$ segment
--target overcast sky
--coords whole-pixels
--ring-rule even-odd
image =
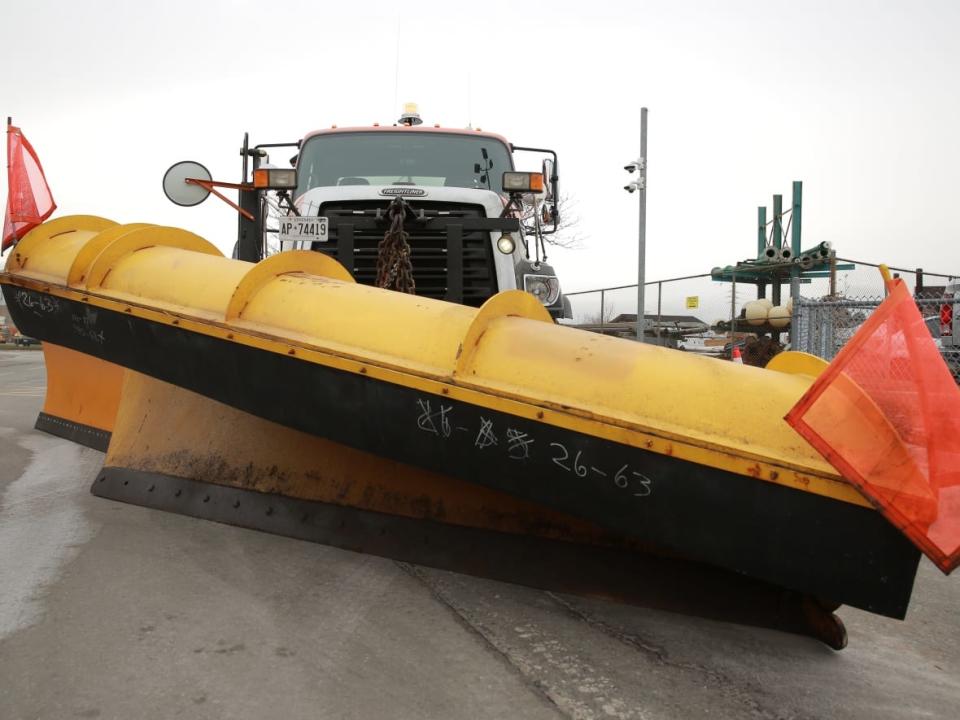
[[[254,142],[291,141],[320,126],[394,122],[403,101],[418,101],[425,122],[497,131],[516,144],[552,147],[560,154],[562,189],[575,198],[585,247],[553,254],[567,290],[630,282],[636,278],[636,197],[624,193],[624,163],[638,152],[640,106],[649,106],[648,279],[700,272],[755,254],[755,208],[780,191],[788,199],[792,180],[804,180],[804,246],[829,239],[843,256],[960,273],[960,232],[955,208],[960,191],[960,2],[729,2],[415,2],[209,2],[170,0],[154,4],[99,0],[76,2],[35,0],[4,4],[0,114],[11,115],[37,149],[61,213],[99,214],[122,222],[144,221],[188,227],[229,252],[235,239],[235,213],[214,199],[192,210],[172,206],[161,193],[161,176],[172,162],[190,158],[206,164],[217,179],[238,180],[241,135],[248,129]],[[394,84],[399,25],[399,87]]]

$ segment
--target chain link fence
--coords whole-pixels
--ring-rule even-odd
[[[821,295],[810,292],[803,292],[794,307],[794,322],[793,347],[831,361],[885,299],[885,289],[874,264],[854,262],[856,267],[836,288]],[[956,330],[960,298],[956,293],[954,276],[917,270],[898,269],[895,274],[906,283],[943,358],[954,377],[960,381],[960,339]]]
[[[649,282],[645,284],[645,326],[647,339],[675,347],[681,338],[700,336],[730,318],[732,289],[729,285],[712,282],[710,273],[694,275]],[[636,338],[637,304],[637,284],[565,293],[571,302],[574,324],[585,329],[605,334],[631,338]],[[741,286],[736,290],[736,306],[752,298],[748,288]]]
[[[761,339],[765,346],[755,354],[757,364],[763,364],[780,349],[793,348],[831,360],[886,297],[884,286],[877,264],[836,258],[833,271],[800,280],[795,299],[782,327],[753,327],[745,317],[744,304],[757,298],[757,287],[749,283],[715,282],[709,273],[652,281],[645,284],[645,341],[691,351],[729,357],[733,345],[753,350]],[[944,318],[957,325],[960,312],[960,295],[954,297],[955,285],[948,287],[955,275],[898,268],[893,273],[903,279],[912,292],[931,333],[954,377],[960,379],[960,328],[940,335]],[[566,293],[571,302],[575,324],[583,329],[629,338],[636,338],[637,292],[636,284]],[[791,294],[790,284],[783,283],[781,301],[786,306]]]

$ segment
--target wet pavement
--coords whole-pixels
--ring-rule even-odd
[[[0,719],[131,718],[953,718],[960,716],[960,578],[945,578],[924,560],[907,620],[900,622],[845,608],[838,611],[849,631],[849,648],[835,653],[813,639],[773,631],[545,592],[391,561],[95,498],[87,491],[104,455],[31,429],[43,399],[44,374],[40,352],[0,350]]]

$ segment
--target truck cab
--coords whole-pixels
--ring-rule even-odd
[[[545,261],[544,236],[557,229],[557,187],[556,154],[549,150],[514,146],[501,136],[477,130],[422,126],[415,111],[406,113],[396,125],[323,129],[308,134],[300,142],[244,147],[244,185],[248,179],[246,158],[252,158],[254,178],[265,169],[286,172],[289,187],[277,187],[269,182],[254,193],[241,189],[241,207],[249,210],[254,220],[241,216],[236,254],[241,259],[256,261],[274,249],[307,249],[333,256],[350,271],[358,283],[376,285],[379,248],[390,225],[390,206],[402,203],[404,216],[403,224],[416,294],[478,307],[500,290],[519,289],[533,293],[556,319],[570,315],[555,272]],[[514,154],[519,152],[547,154],[538,173],[515,172]],[[296,154],[286,169],[271,165],[267,149],[296,146]],[[538,186],[531,188],[523,184],[528,175]],[[273,190],[272,201],[267,203],[267,189]],[[289,167],[295,169],[294,185]]]

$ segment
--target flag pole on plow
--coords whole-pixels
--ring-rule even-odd
[[[52,214],[56,207],[37,154],[20,129],[12,124],[12,118],[7,117],[7,169],[8,191],[2,237],[0,241],[0,253],[12,246],[32,229],[42,223]]]

